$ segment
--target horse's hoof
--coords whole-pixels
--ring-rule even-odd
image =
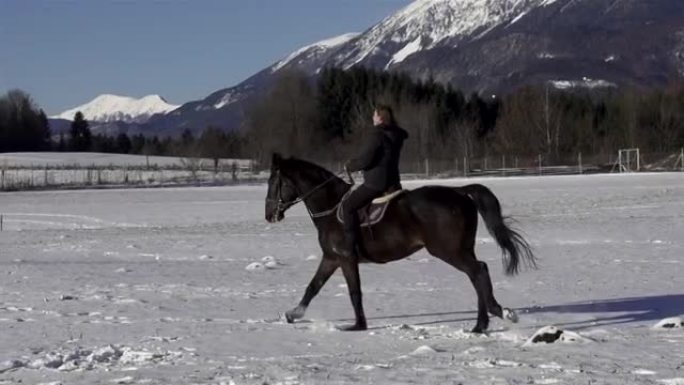
[[[476,334],[485,334],[487,329],[480,326],[475,326],[471,331],[471,333]]]
[[[518,316],[516,312],[508,308],[504,308],[503,311],[503,318],[513,323],[517,323],[519,320]]]
[[[363,324],[359,325],[360,324],[353,324],[355,325],[337,326],[336,328],[341,331],[362,331],[367,330],[367,325]]]
[[[294,321],[303,317],[304,313],[304,312],[301,308],[297,307],[297,308],[290,310],[285,313],[285,316],[287,323],[294,323]]]

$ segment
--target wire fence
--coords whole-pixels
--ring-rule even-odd
[[[46,165],[42,167],[34,166],[0,166],[0,191],[9,191],[47,189],[133,187],[197,186],[257,183],[265,179],[264,173],[257,170],[253,162],[230,163],[220,162],[216,167],[192,161],[187,161],[178,165],[150,166],[103,166],[93,165],[85,167],[77,165],[65,166]]]
[[[0,166],[0,191],[72,188],[195,186],[263,183],[269,178],[269,170],[259,166],[253,161],[219,161],[216,165],[187,158],[174,165],[132,166],[102,166],[94,165],[86,167],[76,165],[14,166],[5,164]],[[403,161],[400,166],[403,179],[496,176],[559,175],[622,172],[645,172],[684,171],[684,148],[678,153],[637,153],[638,159],[625,166],[624,158],[618,154],[598,154],[587,156],[580,154],[560,157],[539,155],[535,156],[500,155],[475,158],[465,158],[443,159],[427,158],[420,161]],[[324,164],[323,166],[335,172],[342,171],[342,162]]]

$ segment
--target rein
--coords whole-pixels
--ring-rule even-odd
[[[276,202],[276,212],[283,212],[293,206],[303,201],[330,182],[332,181],[344,173],[348,174],[353,185],[353,179],[350,174],[346,171],[341,172],[333,175],[327,179],[304,194],[301,195],[291,201],[285,202],[282,198],[282,189],[281,187],[283,182],[279,169],[276,174],[278,179],[277,186],[277,199],[267,199],[267,201]],[[311,212],[307,206],[307,211],[312,218],[318,218],[328,216],[335,212],[340,204],[339,201],[334,207],[328,210],[316,213]]]

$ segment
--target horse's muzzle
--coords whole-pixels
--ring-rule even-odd
[[[276,223],[282,221],[284,218],[284,214],[281,210],[276,212],[271,212],[266,214],[266,221],[270,223]]]

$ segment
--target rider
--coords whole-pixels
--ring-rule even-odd
[[[372,200],[387,193],[401,189],[399,166],[400,153],[404,140],[408,137],[408,133],[397,125],[394,118],[392,109],[385,105],[377,105],[374,111],[372,131],[367,142],[359,156],[346,162],[345,169],[349,172],[363,171],[364,183],[350,193],[348,197],[342,204],[345,239],[345,248],[340,254],[344,257],[358,256],[360,235],[357,211],[370,204]]]

